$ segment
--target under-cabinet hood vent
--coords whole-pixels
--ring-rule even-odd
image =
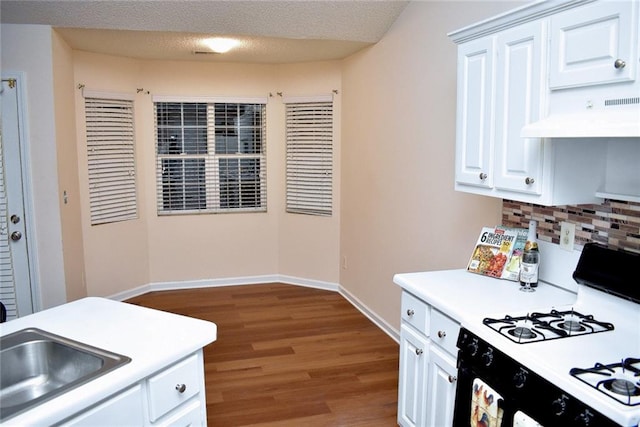
[[[556,138],[593,138],[640,137],[640,97],[630,97],[626,98],[617,98],[604,100],[604,108],[587,110],[582,112],[572,113],[552,114],[548,117],[524,126],[521,132],[521,137]]]

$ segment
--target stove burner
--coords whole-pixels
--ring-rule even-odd
[[[513,341],[521,344],[594,333],[614,330],[614,324],[593,319],[593,315],[584,315],[572,309],[567,311],[558,311],[553,309],[548,312],[535,312],[522,316],[515,316],[505,315],[502,319],[484,318],[483,323]]]
[[[536,335],[530,328],[521,326],[516,326],[515,328],[511,329],[508,330],[508,333],[517,338],[527,339],[531,339],[536,337]]]
[[[567,319],[562,322],[558,323],[558,327],[565,330],[573,332],[586,330],[587,329],[578,322],[580,321]]]
[[[636,396],[640,395],[640,388],[630,381],[625,379],[613,379],[615,380],[607,381],[604,385],[604,387],[613,392],[625,396]]]

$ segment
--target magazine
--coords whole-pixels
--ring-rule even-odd
[[[519,269],[519,261],[515,276],[512,271],[506,269],[512,255],[514,245],[516,242],[520,233],[515,229],[498,226],[499,227],[483,227],[474,249],[467,268],[468,271],[479,274],[497,278],[504,278],[510,280],[518,280],[517,270]]]
[[[524,228],[511,228],[499,226],[497,228],[514,231],[518,234],[512,248],[511,252],[501,278],[513,281],[519,281],[519,277],[520,263],[527,238],[528,230]]]

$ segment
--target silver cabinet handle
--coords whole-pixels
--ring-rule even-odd
[[[416,348],[415,352],[417,356],[419,356],[423,354],[423,350],[419,348]]]
[[[616,60],[614,63],[614,67],[617,69],[621,69],[625,67],[626,66],[626,62],[624,60],[620,59],[616,59]]]
[[[479,174],[479,178],[480,180],[484,180],[489,176],[486,173],[482,172]]]
[[[448,377],[448,381],[451,383],[455,383],[453,382],[457,381],[457,377],[455,376],[449,375]]]
[[[182,394],[183,393],[186,391],[186,384],[177,384],[175,388],[178,392]]]
[[[12,231],[11,237],[10,235],[12,241],[19,241],[22,237],[22,235],[20,231],[14,231],[13,233]]]
[[[408,314],[406,315],[410,317],[413,316],[415,313],[413,309],[408,309],[406,313]]]
[[[438,330],[437,335],[440,338],[444,338],[446,336],[446,332],[444,331],[439,331]]]
[[[530,177],[528,177],[525,179],[525,183],[528,185],[531,185],[535,183],[535,179]]]

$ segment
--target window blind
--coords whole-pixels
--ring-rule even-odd
[[[96,98],[85,97],[86,134],[88,157],[88,174],[91,224],[95,225],[133,219],[137,218],[137,207],[134,138],[133,101],[126,99]]]
[[[333,102],[324,100],[316,102],[312,100],[286,101],[286,212],[324,216],[332,216],[333,130]]]
[[[155,103],[156,122],[157,178],[157,210],[160,215],[251,211],[266,212],[266,109],[264,103],[213,102],[179,102],[172,100]]]

